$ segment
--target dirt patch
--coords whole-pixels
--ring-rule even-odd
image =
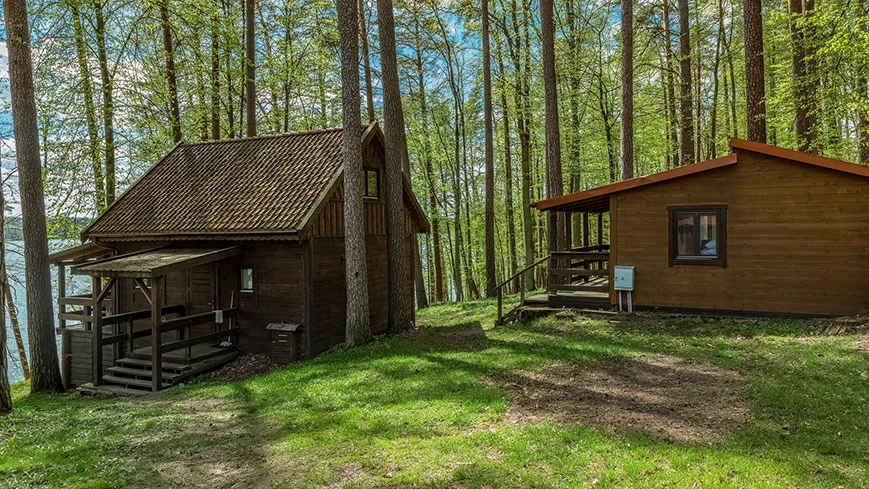
[[[218,370],[210,374],[211,378],[224,381],[233,381],[242,380],[270,372],[278,367],[271,359],[268,355],[258,354],[253,355],[248,354],[240,356],[233,361],[225,365]]]
[[[516,424],[534,423],[551,420],[560,423],[607,427],[618,431],[641,430],[680,442],[693,442],[713,440],[744,423],[749,415],[741,377],[738,373],[707,365],[695,365],[673,357],[656,356],[643,358],[607,358],[596,369],[563,364],[547,367],[539,371],[511,375],[506,378],[511,406],[508,410],[507,421]]]
[[[869,335],[856,339],[854,346],[857,351],[860,352],[869,354]]]

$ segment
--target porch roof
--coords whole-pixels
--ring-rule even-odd
[[[736,164],[738,159],[734,153],[723,157],[640,177],[630,179],[575,193],[536,202],[530,205],[542,211],[563,212],[606,212],[610,210],[610,195],[624,191],[691,175],[702,172]]]
[[[107,277],[152,278],[164,275],[170,272],[186,269],[215,262],[241,254],[241,248],[237,246],[226,248],[216,249],[164,247],[137,252],[87,263],[76,266],[71,269],[73,274]]]
[[[89,260],[104,258],[110,255],[110,250],[106,248],[98,246],[92,242],[88,242],[83,244],[56,252],[49,255],[49,261],[51,265],[70,264],[75,264],[85,262]]]

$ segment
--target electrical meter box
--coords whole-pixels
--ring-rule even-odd
[[[613,270],[614,290],[619,291],[634,291],[634,266],[615,266]]]

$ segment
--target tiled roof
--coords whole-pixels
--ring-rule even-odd
[[[83,232],[85,238],[132,236],[152,237],[295,233],[309,215],[321,195],[339,175],[342,166],[341,149],[341,128],[300,133],[178,145],[153,167]]]

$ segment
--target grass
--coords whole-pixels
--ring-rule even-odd
[[[139,399],[82,398],[77,394],[29,395],[25,384],[14,385],[15,412],[0,419],[0,487],[269,487],[302,488],[339,487],[517,487],[869,487],[869,357],[853,349],[854,336],[814,336],[814,323],[791,320],[748,320],[641,316],[612,318],[551,318],[493,329],[493,302],[439,305],[419,314],[419,330],[380,341],[359,349],[339,351],[259,377],[229,384],[205,380]],[[645,432],[617,432],[606,428],[552,423],[514,424],[504,421],[509,404],[503,375],[566,362],[592,367],[604,357],[662,354],[739,371],[745,378],[750,420],[721,439],[688,444],[671,441]]]

